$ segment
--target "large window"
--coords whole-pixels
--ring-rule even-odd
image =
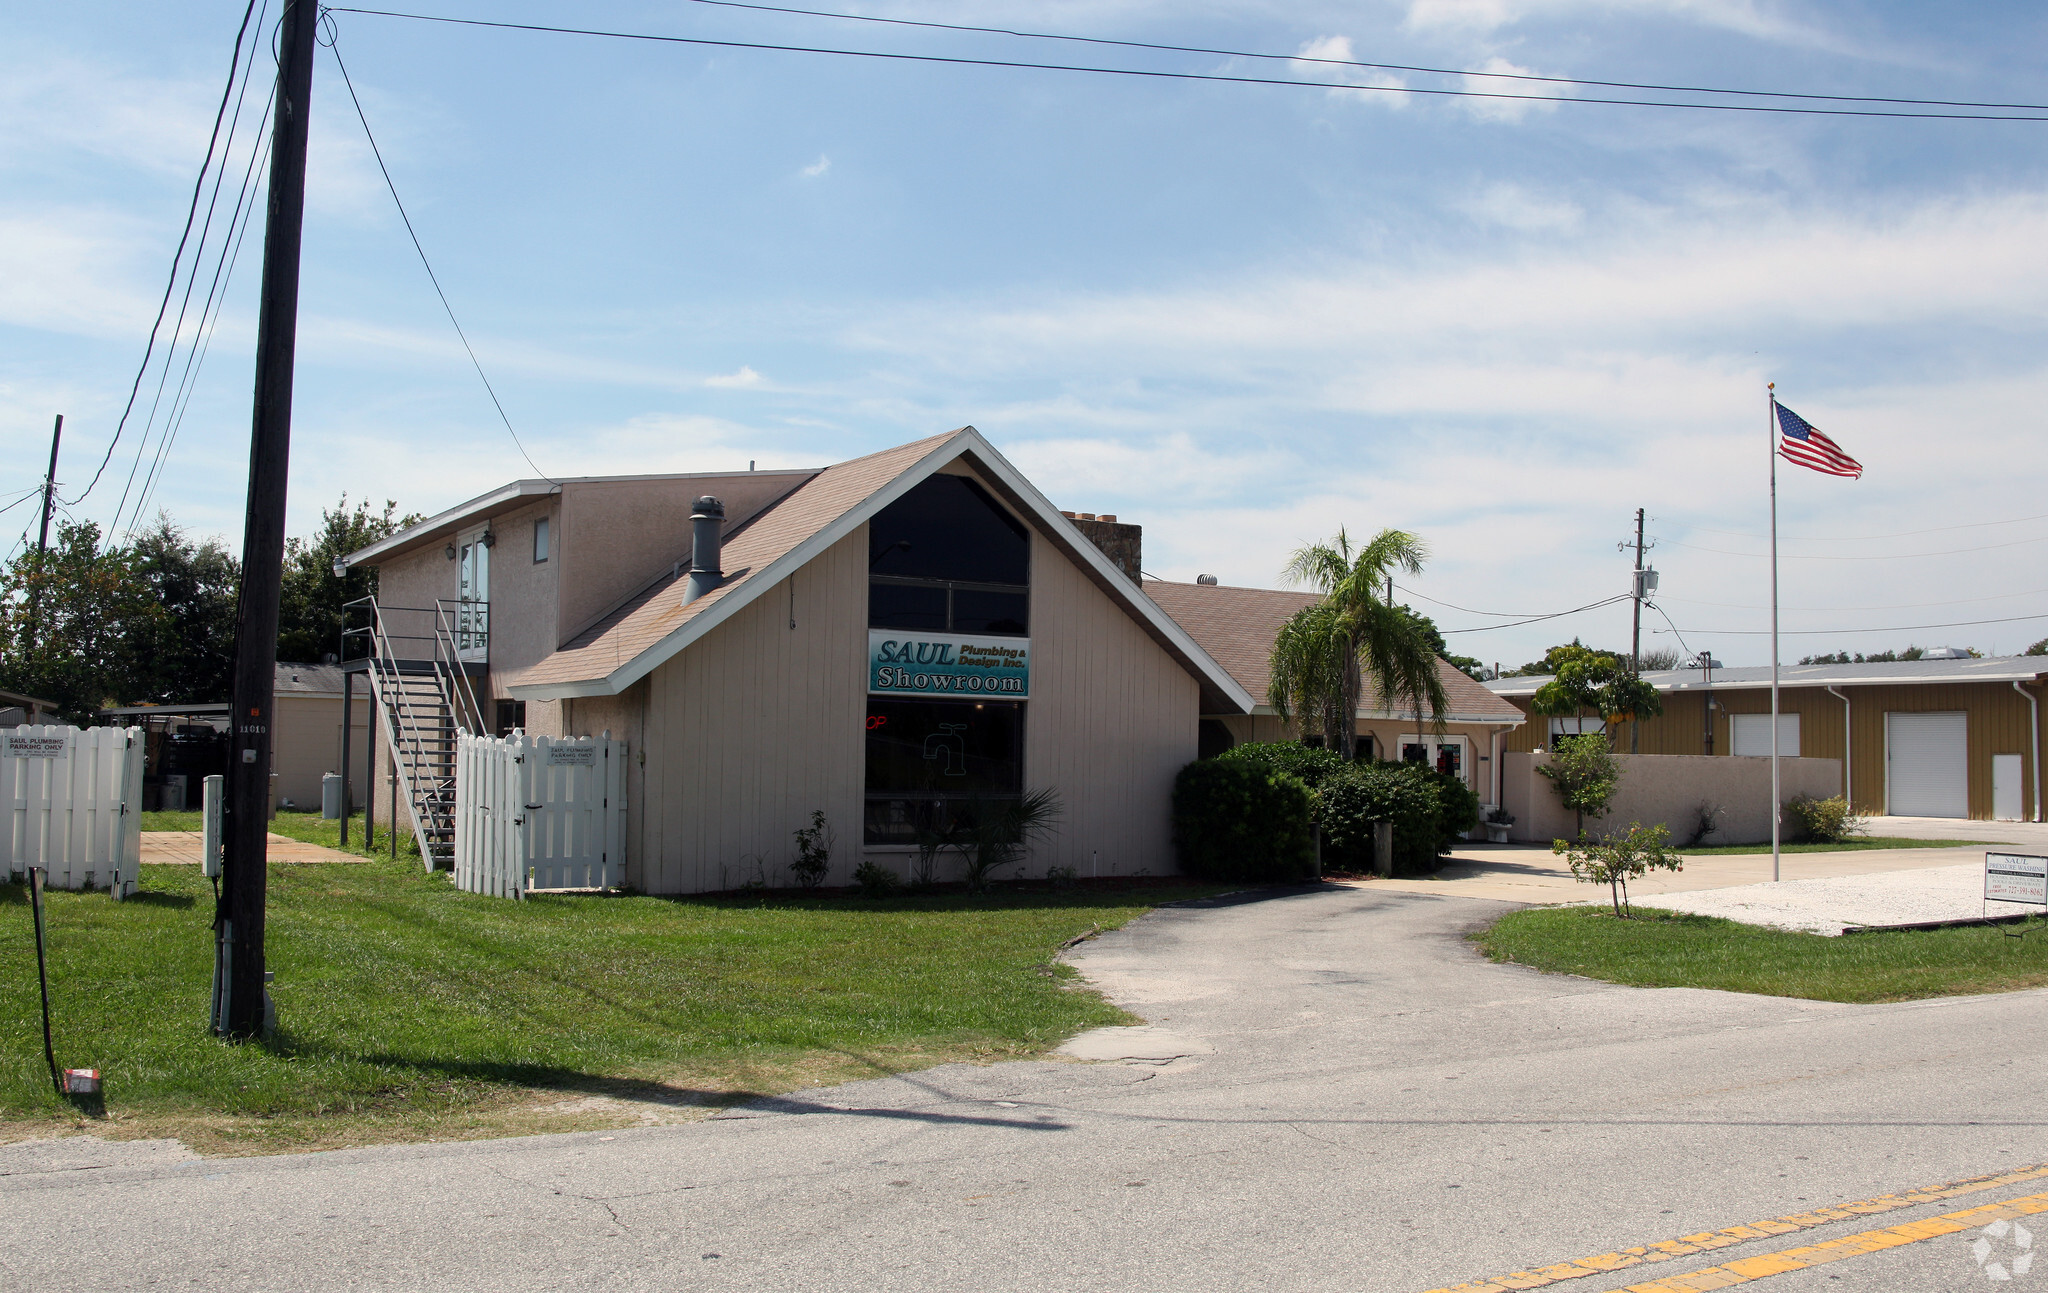
[[[867,710],[865,843],[915,845],[923,831],[943,831],[962,802],[1017,796],[1023,786],[1023,708],[1020,702],[869,699]]]
[[[920,483],[870,521],[870,627],[928,632],[1028,636],[1029,537],[1027,531],[972,479],[939,474]]]

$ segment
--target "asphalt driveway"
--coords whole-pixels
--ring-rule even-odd
[[[1829,1215],[1790,1239],[1753,1230],[1704,1257],[1656,1242],[2048,1161],[2048,1117],[2034,1088],[2043,1057],[2042,992],[1858,1008],[1700,991],[1628,989],[1484,963],[1462,933],[1506,908],[1500,903],[1335,886],[1252,895],[1163,910],[1076,950],[1074,963],[1149,1026],[1084,1036],[1075,1049],[1100,1058],[948,1068],[784,1097],[691,1126],[203,1163],[170,1146],[65,1142],[0,1149],[0,1268],[8,1288],[203,1288],[1006,1290],[1191,1289],[1426,1290],[1634,1247],[1677,1264],[1628,1256],[1626,1269],[1571,1279],[1584,1293],[2046,1190],[2048,1180]],[[1971,1230],[1773,1278],[1784,1287],[1959,1289],[1985,1285]]]

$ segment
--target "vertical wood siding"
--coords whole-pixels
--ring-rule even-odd
[[[1033,853],[1026,869],[1037,873],[1052,865],[1075,867],[1085,876],[1096,854],[1101,874],[1170,873],[1177,869],[1171,843],[1170,799],[1174,778],[1197,754],[1200,701],[1198,683],[1056,548],[1033,530],[1031,623],[1032,637],[1031,697],[1026,706],[1026,783],[1029,788],[1055,787],[1064,806],[1057,836]]]
[[[865,757],[867,532],[863,526],[793,575],[796,629],[791,630],[791,581],[779,582],[726,623],[653,672],[645,683],[644,768],[634,759],[640,785],[628,791],[639,838],[628,841],[629,882],[649,892],[681,893],[735,886],[752,877],[757,861],[772,881],[792,857],[791,834],[822,808],[836,836],[830,884],[847,884],[860,856]],[[572,724],[582,729],[592,701],[578,700],[572,706]]]

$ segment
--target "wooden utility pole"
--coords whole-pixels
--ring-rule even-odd
[[[55,416],[49,468],[46,476],[45,497],[41,517],[41,522],[37,549],[39,556],[46,551],[54,499],[55,474],[62,428],[64,419],[62,413]]]
[[[315,0],[284,0],[279,39],[280,70],[274,121],[257,345],[252,436],[234,672],[232,739],[223,844],[222,944],[229,988],[223,1031],[238,1038],[260,1036],[266,1024],[264,937],[267,872],[267,832],[276,652],[281,584],[310,96],[318,19]]]

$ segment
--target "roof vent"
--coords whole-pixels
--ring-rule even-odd
[[[688,583],[683,598],[685,605],[718,586],[722,579],[721,558],[721,534],[725,516],[725,507],[716,497],[702,496],[695,501],[691,518],[693,533],[693,551]]]
[[[1219,584],[1218,576],[1211,574],[1199,574],[1196,579],[1197,585],[1214,586]]]
[[[1969,649],[1949,646],[1926,649],[1922,655],[1923,659],[1951,660],[1972,658]]]

